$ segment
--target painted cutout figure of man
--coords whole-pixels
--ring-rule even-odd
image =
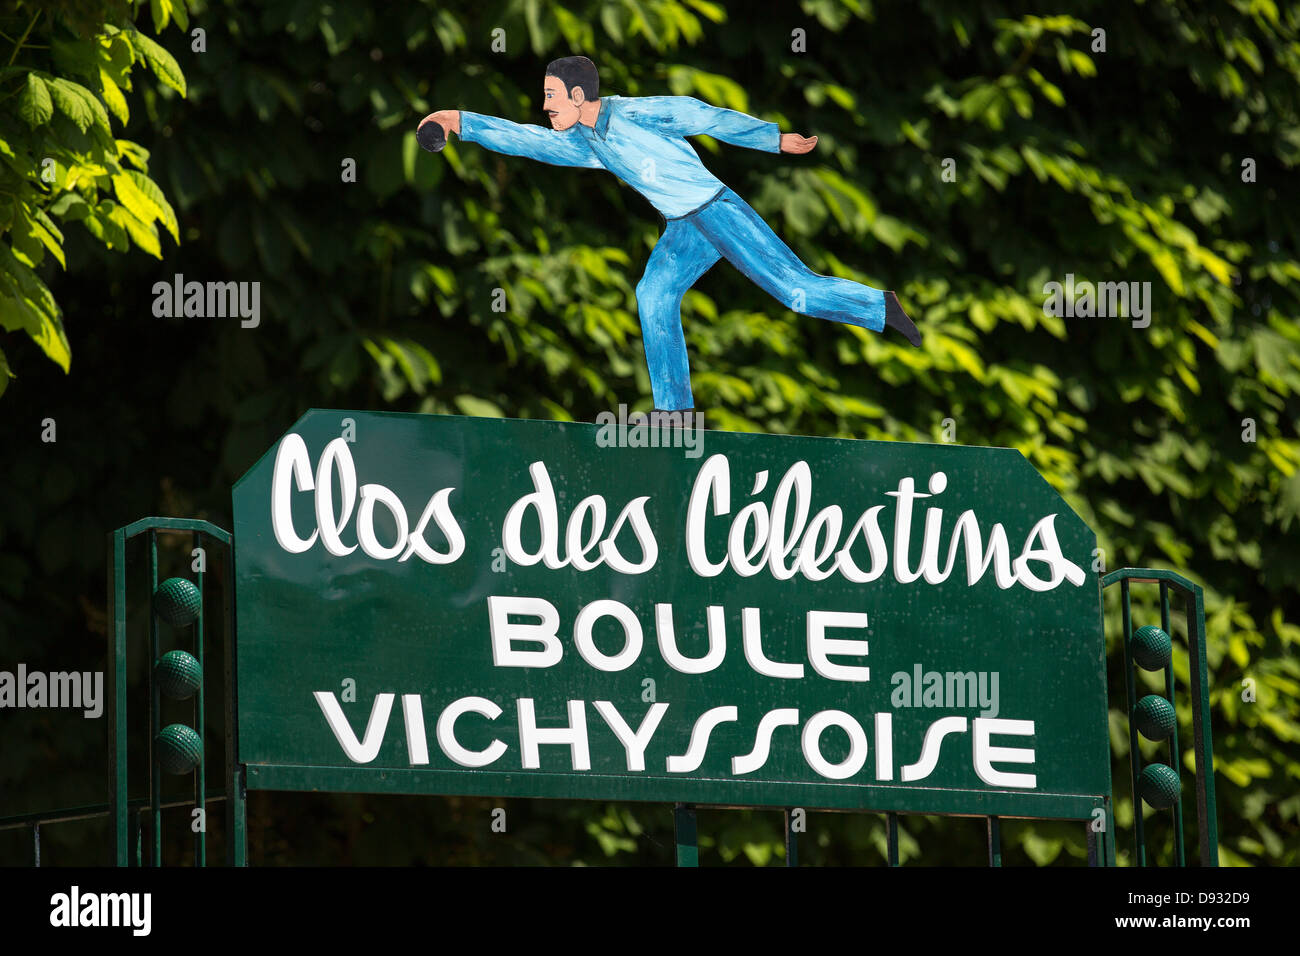
[[[881,333],[887,324],[919,347],[920,335],[893,293],[840,278],[818,275],[803,263],[745,201],[707,170],[685,137],[704,134],[733,145],[775,153],[807,154],[815,147],[818,138],[780,132],[777,125],[685,96],[600,97],[598,70],[589,58],[575,55],[550,62],[544,77],[544,109],[550,119],[551,130],[466,111],[444,110],[429,114],[419,126],[432,123],[494,151],[563,166],[608,169],[645,197],[667,222],[651,254],[636,293],[655,407],[666,412],[694,408],[680,307],[684,293],[721,257],[784,305],[801,314],[857,325]]]

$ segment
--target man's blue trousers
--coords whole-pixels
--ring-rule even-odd
[[[856,325],[878,332],[884,329],[885,311],[884,291],[848,280],[820,275],[804,264],[743,199],[726,186],[713,200],[686,216],[670,220],[652,252],[636,293],[655,408],[668,411],[694,408],[680,307],[685,292],[720,258],[724,258],[785,307],[805,315]]]

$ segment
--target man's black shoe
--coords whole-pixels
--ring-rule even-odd
[[[886,326],[896,329],[906,337],[913,346],[919,347],[921,343],[921,334],[915,325],[906,314],[898,300],[896,293],[892,291],[885,291],[885,322]]]

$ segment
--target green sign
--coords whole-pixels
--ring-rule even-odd
[[[237,633],[238,754],[251,788],[499,795],[1088,818],[1110,794],[1104,642],[1094,535],[1017,451],[1009,449],[755,435],[617,422],[596,425],[313,409],[234,488]]]

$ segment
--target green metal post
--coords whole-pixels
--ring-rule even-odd
[[[128,799],[126,649],[127,637],[126,614],[126,581],[125,532],[119,529],[108,535],[108,604],[107,667],[109,671],[107,709],[111,716],[108,729],[108,747],[110,774],[110,806],[114,865],[121,867],[128,866],[130,861],[129,833],[130,829]]]
[[[1096,818],[1092,815],[1085,823],[1085,830],[1088,867],[1105,867],[1114,865],[1110,798],[1106,796],[1097,808],[1103,811],[1100,831],[1096,827]]]
[[[1186,867],[1183,811],[1182,806],[1182,791],[1180,786],[1179,796],[1173,807],[1175,826],[1175,847],[1178,867]],[[1182,770],[1177,722],[1175,718],[1169,744],[1169,764],[1179,776],[1181,782]],[[1161,605],[1161,628],[1168,634],[1172,634],[1170,627],[1169,586],[1167,581],[1161,580],[1159,585]],[[1164,669],[1165,685],[1165,698],[1176,711],[1175,683],[1172,660]]]
[[[236,676],[236,623],[232,598],[228,598],[226,603],[224,660],[225,694],[225,738],[227,787],[226,818],[227,864],[231,866],[247,866],[246,818],[246,773],[238,758],[238,698]],[[226,548],[224,564],[227,594],[232,595],[235,581],[233,547],[233,541]]]
[[[149,662],[150,716],[149,769],[152,815],[150,839],[151,845],[151,866],[158,867],[162,866],[161,827],[161,775],[156,752],[156,739],[160,731],[160,690],[154,675],[154,665],[160,655],[156,610],[154,606],[154,596],[159,584],[158,573],[157,536],[155,529],[149,529],[148,536],[150,582],[149,603],[149,635],[150,655]]]
[[[1145,839],[1143,821],[1143,805],[1138,786],[1139,775],[1141,771],[1137,729],[1133,719],[1136,706],[1136,674],[1130,647],[1132,629],[1129,580],[1125,578],[1121,582],[1123,640],[1124,650],[1124,669],[1127,703],[1127,717],[1129,726],[1130,748],[1129,760],[1130,764],[1136,852],[1136,866],[1146,866]]]
[[[792,808],[786,808],[784,812],[784,826],[785,832],[784,837],[786,856],[786,866],[798,866],[797,851],[797,835],[792,828]]]
[[[206,786],[206,740],[204,716],[205,681],[201,678],[194,700],[193,711],[193,725],[201,743],[200,758],[196,768],[194,782],[195,806],[200,812],[201,827],[195,834],[195,866],[200,867],[206,866],[206,806],[205,802]],[[206,675],[204,640],[204,619],[207,609],[204,591],[204,568],[206,564],[206,551],[196,574],[200,603],[200,612],[195,622],[194,643],[194,655],[199,665],[200,675]],[[194,531],[192,541],[195,548],[201,548],[200,532]]]
[[[1000,819],[996,816],[988,816],[987,821],[989,867],[1002,867],[1002,847],[1000,831]]]
[[[679,803],[674,806],[674,818],[677,867],[698,867],[698,843],[696,814],[694,808],[688,805]]]
[[[1192,585],[1187,599],[1189,652],[1189,670],[1195,666],[1198,685],[1192,695],[1197,781],[1197,804],[1200,859],[1203,866],[1219,866],[1217,822],[1209,697],[1203,594],[1199,587]]]
[[[887,829],[887,859],[889,867],[895,867],[899,865],[897,813],[887,813],[886,817]]]
[[[143,808],[134,813],[134,825],[132,829],[133,839],[130,864],[138,868],[142,866],[142,851],[143,843],[142,836],[144,812]]]
[[[1105,856],[1104,866],[1117,866],[1117,851],[1115,833],[1115,822],[1113,798],[1108,798],[1106,804],[1105,831],[1103,845]]]

